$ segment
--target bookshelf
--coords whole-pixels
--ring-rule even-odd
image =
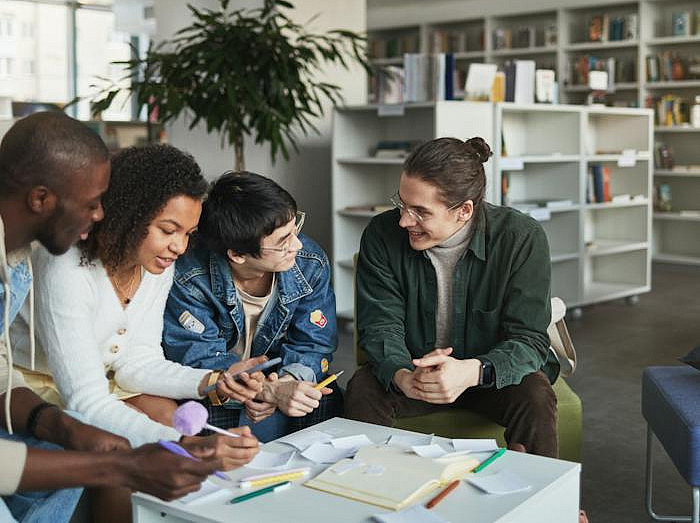
[[[658,209],[654,212],[654,261],[700,265],[700,246],[696,240],[700,232],[700,152],[697,145],[700,138],[700,129],[688,127],[656,127],[655,141],[658,148],[662,143],[673,150],[673,165],[662,166],[658,158],[655,166],[654,177],[655,186],[665,185],[671,193],[670,210],[662,211]]]
[[[381,107],[376,105],[352,106],[335,109],[333,122],[332,175],[333,243],[332,254],[338,317],[351,320],[353,313],[353,258],[359,247],[362,232],[371,218],[389,206],[388,198],[397,190],[404,159],[373,157],[374,149],[380,140],[415,140],[426,141],[437,137],[450,136],[466,139],[475,136],[481,136],[490,144],[494,143],[493,105],[489,103],[454,101],[404,105],[401,115],[381,116]],[[485,166],[489,183],[487,199],[493,200],[494,194],[491,160]]]
[[[653,115],[651,109],[595,108],[576,105],[521,105],[502,103],[495,105],[495,135],[504,137],[495,146],[494,178],[508,180],[501,185],[500,202],[523,210],[541,222],[550,243],[552,270],[552,294],[559,296],[573,309],[597,302],[621,298],[633,299],[639,294],[650,290],[651,222],[651,152],[653,140]],[[599,203],[587,203],[588,170],[593,164],[606,166],[610,172],[610,193],[624,200]],[[533,200],[553,207],[533,207]],[[536,128],[538,133],[527,132]]]
[[[380,116],[380,106],[373,105],[338,108],[334,112],[332,181],[334,282],[339,317],[352,319],[353,257],[359,248],[360,237],[370,218],[382,211],[397,188],[403,159],[374,158],[372,149],[382,140],[426,140],[442,136],[468,137],[481,136],[494,148],[494,158],[485,165],[488,179],[487,200],[495,203],[512,205],[540,220],[550,243],[552,270],[552,292],[574,308],[606,300],[634,297],[650,290],[651,220],[651,195],[653,116],[651,109],[593,108],[576,105],[555,105],[447,101],[403,106],[403,113],[396,116]],[[610,169],[610,190],[613,196],[630,195],[628,200],[599,203],[586,203],[586,188],[589,164],[604,164]],[[558,203],[550,208],[526,208],[534,200]],[[503,193],[502,178],[505,174],[508,181],[507,192]]]

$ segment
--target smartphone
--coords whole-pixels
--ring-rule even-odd
[[[236,374],[232,376],[233,379],[240,382],[240,373],[245,372],[249,374],[259,371],[263,371],[271,368],[281,363],[283,358],[277,357],[272,359],[255,366],[251,368]],[[207,394],[212,391],[216,388],[216,384],[214,384],[209,386],[204,389],[204,394]]]
[[[236,374],[232,376],[233,379],[238,381],[241,373],[244,372],[248,373],[249,375],[259,371],[263,371],[275,366],[282,362],[282,357],[277,357],[272,359],[250,368],[246,370]]]

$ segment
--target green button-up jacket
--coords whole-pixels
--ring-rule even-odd
[[[553,383],[559,373],[559,365],[551,350],[547,330],[551,315],[550,298],[550,260],[548,243],[544,231],[537,221],[513,209],[485,203],[475,216],[475,230],[469,246],[457,264],[454,277],[452,355],[459,359],[477,358],[493,363],[497,388],[520,383],[524,376],[542,369]],[[420,357],[435,349],[436,330],[437,282],[434,267],[424,252],[413,250],[410,246],[407,232],[399,226],[399,210],[391,210],[373,218],[363,234],[356,273],[356,318],[360,345],[367,353],[369,361],[379,381],[388,389],[395,372],[401,368],[414,369],[410,359]]]

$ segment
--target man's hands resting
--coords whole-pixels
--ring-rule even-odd
[[[435,404],[447,404],[452,403],[468,388],[478,385],[481,361],[477,359],[458,360],[450,356],[453,348],[436,349],[421,358],[412,360],[416,370],[400,369],[394,374],[393,382],[407,397]]]
[[[286,415],[292,417],[301,417],[311,412],[319,406],[322,396],[330,394],[334,391],[327,387],[316,391],[314,383],[305,381],[299,381],[290,375],[286,375],[276,380],[268,380],[263,383],[263,389],[259,397],[259,399],[268,404],[275,405]]]

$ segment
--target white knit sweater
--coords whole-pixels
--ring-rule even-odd
[[[124,390],[173,398],[198,398],[198,384],[210,370],[187,367],[165,359],[161,345],[164,309],[173,278],[174,266],[159,276],[145,272],[141,283],[130,304],[124,310],[99,259],[89,266],[80,266],[80,251],[74,247],[63,256],[52,256],[43,248],[37,249],[33,256],[36,295],[37,371],[51,373],[67,408],[81,414],[86,422],[128,438],[133,446],[164,439],[179,439],[179,434],[174,429],[158,423],[130,407],[109,393],[109,382],[105,374],[111,369],[118,385]],[[12,326],[11,332],[17,364],[29,367],[29,346],[26,320],[28,311],[25,307]]]

